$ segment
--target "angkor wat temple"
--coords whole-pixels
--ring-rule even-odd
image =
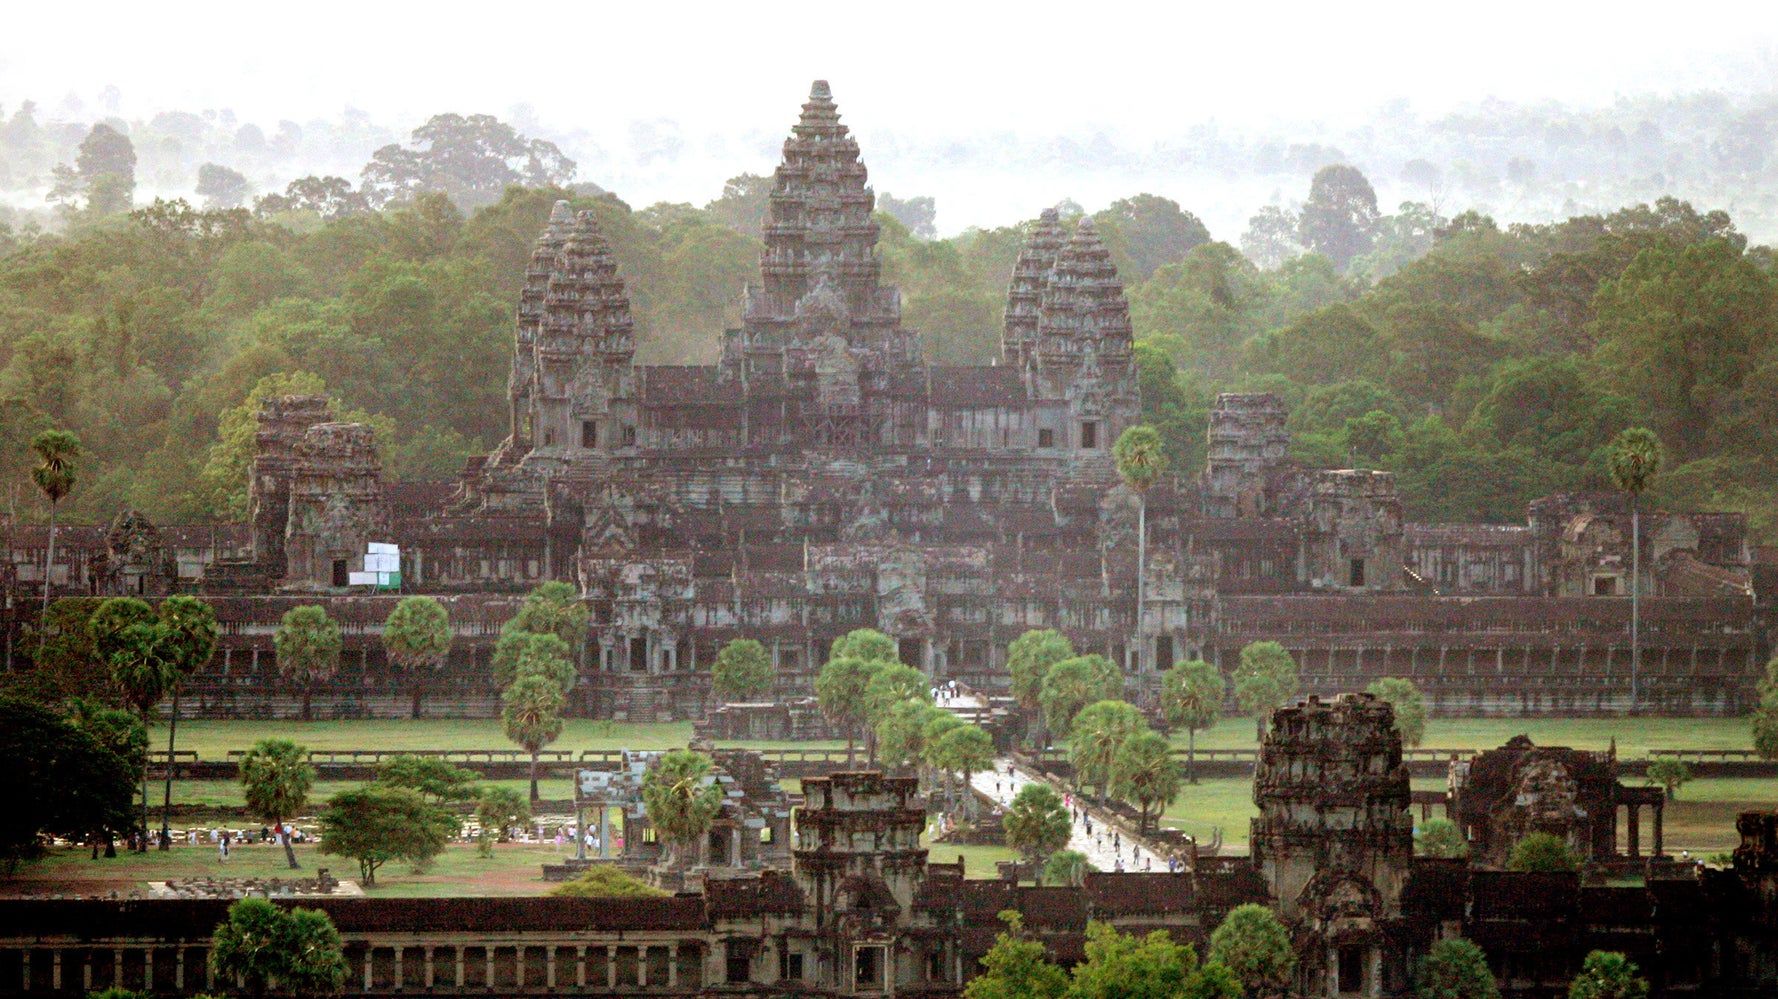
[[[1195,655],[1227,665],[1246,642],[1276,638],[1298,655],[1305,691],[1333,694],[1387,675],[1413,678],[1441,714],[1611,713],[1637,710],[1730,715],[1746,710],[1766,643],[1760,612],[1771,578],[1739,514],[1648,512],[1643,518],[1641,664],[1631,666],[1629,509],[1620,495],[1557,495],[1533,502],[1523,525],[1407,524],[1391,474],[1360,469],[1307,469],[1287,458],[1287,411],[1272,395],[1223,395],[1210,418],[1208,464],[1201,477],[1168,479],[1146,492],[1146,573],[1137,579],[1138,495],[1118,479],[1110,447],[1141,411],[1128,308],[1111,256],[1087,220],[1071,226],[1047,211],[1031,227],[1008,288],[1001,356],[990,366],[942,366],[923,361],[918,333],[902,327],[897,291],[881,284],[867,171],[824,83],[817,81],[785,146],[771,196],[758,281],[743,292],[743,325],[725,334],[714,366],[638,365],[625,282],[592,214],[558,204],[536,244],[517,315],[510,379],[510,437],[451,484],[385,484],[369,428],[336,422],[325,398],[272,398],[261,414],[248,524],[157,527],[129,514],[110,527],[63,528],[51,576],[61,594],[199,592],[213,597],[227,628],[215,668],[187,686],[199,713],[267,715],[293,711],[268,654],[276,617],[294,603],[322,600],[345,626],[349,660],[334,690],[315,697],[321,713],[344,717],[405,712],[406,683],[388,675],[376,633],[394,598],[347,588],[371,541],[399,543],[404,590],[447,595],[460,638],[448,668],[427,681],[427,714],[491,713],[487,652],[515,594],[549,578],[578,584],[594,618],[575,710],[640,720],[701,715],[714,652],[733,637],[754,637],[773,651],[784,692],[804,694],[833,637],[866,625],[898,638],[905,662],[991,690],[1003,686],[1005,645],[1027,629],[1051,627],[1123,664],[1140,689],[1175,660]],[[45,529],[8,529],[13,607],[28,608],[45,569]]]

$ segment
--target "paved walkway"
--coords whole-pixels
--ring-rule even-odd
[[[1103,823],[1093,822],[1089,834],[1087,820],[1072,821],[1071,836],[1068,848],[1085,854],[1092,865],[1099,870],[1108,872],[1118,870],[1120,858],[1124,871],[1166,870],[1165,861],[1139,848],[1132,842],[1126,842],[1119,831]],[[1005,808],[1024,786],[1035,781],[1030,774],[1014,765],[1009,757],[995,759],[993,771],[974,774],[972,785]]]

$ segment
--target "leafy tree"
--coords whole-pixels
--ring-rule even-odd
[[[305,721],[312,719],[312,695],[315,687],[330,680],[337,673],[343,642],[338,626],[320,605],[302,605],[289,610],[282,617],[280,626],[273,636],[277,664],[280,674],[300,687],[303,699],[302,716]]]
[[[44,572],[43,601],[42,612],[48,612],[54,563],[56,516],[58,505],[72,490],[76,481],[76,462],[84,455],[79,438],[69,430],[48,430],[37,435],[32,442],[31,449],[39,459],[32,471],[32,480],[50,504],[48,547]]]
[[[1071,822],[1060,795],[1047,784],[1034,782],[1024,786],[1012,800],[1003,816],[1002,823],[1006,844],[1034,864],[1041,864],[1052,854],[1066,846],[1070,838]]]
[[[527,138],[491,115],[436,114],[412,133],[413,149],[391,144],[378,148],[363,172],[363,189],[374,205],[382,205],[427,191],[443,192],[464,209],[494,203],[509,186],[545,187],[565,184],[573,178],[576,167],[551,141]]]
[[[1068,999],[1241,999],[1241,984],[1224,965],[1212,963],[1200,968],[1192,946],[1176,943],[1166,930],[1153,930],[1143,937],[1118,932],[1110,924],[1089,921],[1085,945],[1086,960],[1074,966]]]
[[[1147,731],[1147,725],[1138,709],[1126,702],[1114,700],[1101,700],[1085,707],[1076,714],[1069,729],[1069,756],[1077,782],[1083,786],[1096,786],[1102,796],[1106,794],[1114,775],[1113,761],[1120,747],[1138,733]]]
[[[459,820],[449,812],[426,801],[419,793],[408,789],[375,784],[340,792],[331,798],[321,818],[322,834],[320,853],[356,859],[364,885],[374,885],[377,869],[390,860],[403,860],[422,867],[438,855],[459,830]]]
[[[474,783],[478,776],[475,772],[456,766],[441,758],[403,754],[383,761],[378,765],[376,782],[383,786],[408,789],[418,793],[431,804],[442,806],[475,800],[478,795]]]
[[[1453,938],[1436,941],[1415,966],[1416,996],[1420,999],[1499,999],[1500,991],[1479,946],[1467,939]]]
[[[1692,770],[1684,761],[1670,757],[1661,757],[1650,762],[1647,769],[1647,776],[1650,782],[1661,786],[1669,800],[1677,800],[1677,790],[1692,779]]]
[[[1076,887],[1081,885],[1086,874],[1098,870],[1090,862],[1086,854],[1076,850],[1062,849],[1051,855],[1045,863],[1042,870],[1042,880],[1054,885]]]
[[[21,860],[38,855],[44,834],[107,840],[131,826],[135,781],[146,746],[146,737],[136,737],[135,720],[124,716],[131,728],[128,734],[102,741],[91,728],[72,723],[40,705],[9,697],[0,697],[0,752],[8,765],[0,770],[0,798],[9,804],[0,814],[0,871],[9,871]]]
[[[758,238],[768,209],[773,177],[748,174],[742,174],[725,181],[721,197],[707,204],[704,209],[715,220],[747,236]]]
[[[425,668],[440,669],[451,648],[453,639],[448,612],[434,597],[417,595],[404,598],[391,611],[386,619],[383,634],[383,643],[390,662],[414,678],[410,716],[418,719],[421,715],[421,688],[419,680],[420,671]]]
[[[1420,745],[1424,737],[1427,718],[1427,710],[1423,695],[1412,681],[1406,678],[1386,677],[1372,682],[1365,690],[1390,705],[1394,712],[1394,726],[1400,734],[1404,745],[1411,747]]]
[[[497,787],[485,787],[480,790],[478,805],[475,813],[477,822],[486,837],[492,829],[497,842],[509,842],[512,828],[528,826],[533,816],[529,802],[517,792],[507,788]]]
[[[689,750],[677,750],[661,756],[644,774],[641,792],[651,823],[670,848],[669,862],[680,866],[690,860],[685,851],[707,835],[722,805],[723,793],[715,781],[712,763],[706,755]]]
[[[156,707],[176,681],[177,669],[163,656],[161,647],[164,631],[151,608],[145,602],[133,597],[110,598],[102,603],[89,621],[96,651],[109,666],[113,682],[140,717],[145,731]],[[141,772],[141,849],[145,852],[148,826],[148,759],[144,753]]]
[[[1255,903],[1246,903],[1234,908],[1211,935],[1209,960],[1224,965],[1245,985],[1262,995],[1277,995],[1288,987],[1296,973],[1297,958],[1287,930],[1269,907]]]
[[[86,698],[75,701],[66,721],[74,728],[91,737],[104,754],[96,764],[103,773],[115,762],[126,766],[132,778],[146,767],[148,756],[147,729],[141,718],[129,711],[107,707]],[[108,810],[106,799],[95,796],[92,785],[75,785],[69,790],[57,788],[56,793],[86,799],[85,803],[73,809],[88,821],[78,832],[90,834],[94,860],[98,856],[99,841],[103,839],[107,857],[115,856],[114,835],[137,827],[137,819],[130,814],[131,796],[128,791],[114,800],[120,809],[114,817]]]
[[[899,647],[893,638],[873,629],[856,629],[834,641],[830,651],[830,659],[851,656],[871,662],[900,664]]]
[[[1057,663],[1075,657],[1075,651],[1070,641],[1061,633],[1051,629],[1027,630],[1008,646],[1008,666],[1011,677],[1012,695],[1029,716],[1036,716],[1039,711],[1042,682],[1049,669]]]
[[[209,962],[215,978],[232,983],[252,997],[263,996],[270,987],[300,996],[334,992],[343,984],[348,972],[341,939],[329,916],[323,911],[300,908],[284,909],[263,898],[244,898],[231,905],[224,921],[217,926],[210,941]]]
[[[355,191],[350,181],[336,176],[320,177],[312,175],[290,181],[283,194],[268,194],[255,201],[254,210],[259,215],[273,215],[290,212],[311,212],[321,220],[330,221],[370,212],[369,200],[363,192]]]
[[[1296,663],[1287,650],[1275,641],[1252,642],[1242,649],[1233,676],[1234,696],[1239,709],[1255,718],[1261,739],[1271,714],[1296,694],[1299,682]]]
[[[1758,703],[1750,715],[1753,749],[1764,760],[1778,760],[1778,682],[1768,679],[1760,684]],[[1769,672],[1778,671],[1778,667],[1768,666]]]
[[[1567,999],[1645,999],[1649,994],[1649,984],[1638,974],[1639,968],[1622,953],[1596,950],[1587,955],[1581,971],[1571,983]]]
[[[1374,190],[1366,177],[1357,168],[1344,164],[1323,166],[1314,176],[1299,220],[1299,232],[1302,243],[1311,249],[1328,257],[1343,272],[1354,258],[1369,252],[1376,236],[1380,215]]]
[[[1114,445],[1113,454],[1118,473],[1128,487],[1136,492],[1139,500],[1137,598],[1137,635],[1143,635],[1146,555],[1146,493],[1165,471],[1168,461],[1160,434],[1151,426],[1139,425],[1128,428],[1121,433]],[[1138,660],[1145,665],[1148,660],[1146,638],[1140,638],[1144,649]]]
[[[880,715],[874,728],[879,764],[886,769],[895,770],[913,767],[923,762],[925,757],[927,731],[937,722],[942,726],[947,718],[955,720],[955,715],[931,704],[924,696],[920,698],[896,701]]]
[[[1469,856],[1469,845],[1457,823],[1447,818],[1435,818],[1427,821],[1419,830],[1416,838],[1420,853],[1425,856],[1437,858],[1458,859]]]
[[[1121,697],[1124,685],[1121,671],[1108,659],[1095,653],[1071,658],[1055,664],[1045,673],[1040,689],[1039,697],[1046,729],[1052,733],[1069,732],[1076,715],[1089,704]]]
[[[931,240],[938,238],[935,226],[936,212],[935,200],[929,196],[919,196],[906,199],[897,198],[884,191],[876,196],[876,210],[892,217],[909,231],[916,239]]]
[[[527,673],[519,676],[502,694],[502,717],[503,729],[508,739],[518,744],[530,754],[530,799],[535,802],[540,798],[537,777],[538,756],[542,750],[560,736],[563,725],[562,713],[565,706],[565,699],[561,685],[550,677],[536,673]]]
[[[1632,656],[1630,714],[1639,714],[1640,650],[1639,604],[1640,600],[1640,530],[1639,513],[1640,497],[1648,488],[1659,469],[1662,456],[1660,440],[1647,428],[1633,428],[1619,433],[1607,451],[1607,463],[1614,485],[1629,496],[1632,516],[1631,629]]]
[[[1160,267],[1180,261],[1196,248],[1210,241],[1210,233],[1202,221],[1170,199],[1146,193],[1118,200],[1093,217],[1102,238],[1107,244],[1122,252],[1131,267],[1124,277],[1132,285],[1148,279]]]
[[[843,728],[846,733],[849,765],[853,757],[856,741],[860,732],[869,722],[865,697],[866,688],[875,673],[885,668],[887,664],[879,660],[870,660],[848,655],[837,655],[824,665],[815,683],[818,703],[824,715],[833,723]]]
[[[1577,872],[1581,862],[1566,841],[1550,833],[1534,832],[1525,837],[1513,846],[1508,855],[1506,869],[1510,871],[1535,872]]]
[[[595,898],[643,898],[666,897],[670,894],[631,875],[614,865],[600,864],[589,868],[578,877],[552,887],[547,894],[558,897]]]
[[[180,696],[184,680],[208,664],[213,657],[219,634],[219,626],[213,609],[201,599],[187,595],[175,595],[164,599],[157,610],[160,632],[157,655],[172,668],[170,691],[172,698],[168,737],[168,765],[165,778],[160,847],[169,850],[171,840],[169,827],[171,790],[175,769],[173,765],[177,726],[180,714]]]
[[[1191,783],[1198,783],[1195,762],[1195,738],[1197,731],[1210,729],[1221,718],[1228,685],[1221,673],[1210,663],[1196,659],[1176,662],[1161,678],[1161,707],[1168,724],[1188,731],[1188,772]]]
[[[1010,909],[998,914],[1008,928],[998,935],[995,943],[981,959],[982,973],[971,979],[964,989],[964,999],[1060,999],[1068,990],[1068,974],[1048,960],[1047,946],[1026,934],[1021,913]]]
[[[239,773],[248,810],[263,817],[272,825],[282,827],[287,819],[295,816],[304,806],[315,779],[315,770],[307,760],[307,750],[303,747],[286,739],[261,739],[244,754],[239,765]],[[299,868],[289,834],[286,829],[282,839],[289,868]]]
[[[79,146],[74,167],[59,164],[53,171],[54,182],[48,198],[72,206],[78,199],[85,198],[85,211],[94,216],[113,214],[129,210],[135,182],[136,153],[129,138],[108,124],[101,122],[95,124]]]
[[[253,190],[246,177],[238,171],[213,163],[204,163],[198,167],[195,193],[205,200],[206,205],[213,208],[236,208],[243,205]]]
[[[1249,219],[1247,230],[1240,239],[1241,250],[1256,266],[1270,270],[1277,269],[1304,251],[1299,241],[1300,221],[1296,214],[1278,205],[1267,205]]]
[[[548,581],[538,585],[525,598],[518,612],[510,623],[518,630],[540,634],[554,634],[575,653],[584,641],[589,625],[589,610],[573,585],[558,581]]]
[[[898,664],[886,664],[872,673],[864,688],[865,715],[873,727],[897,705],[906,702],[930,703],[930,682],[926,674],[912,667]]]
[[[929,724],[924,749],[924,759],[928,766],[936,770],[956,774],[964,793],[965,807],[973,814],[976,806],[976,796],[968,792],[973,773],[988,769],[992,764],[994,756],[993,741],[987,732],[974,724],[960,724],[934,736]],[[946,717],[956,717],[946,711]]]
[[[549,677],[562,687],[564,694],[571,690],[578,676],[572,660],[572,652],[568,644],[552,633],[534,633],[514,627],[511,621],[502,628],[492,659],[492,671],[495,682],[503,687],[508,686],[521,676],[534,674]]]
[[[1165,737],[1145,728],[1131,736],[1118,747],[1112,760],[1110,790],[1113,795],[1139,807],[1139,828],[1147,830],[1178,794],[1182,779],[1177,763],[1173,760],[1172,749]]]
[[[769,654],[762,644],[753,639],[734,639],[724,645],[718,654],[712,668],[712,691],[719,700],[742,701],[769,693],[776,679],[776,671]]]

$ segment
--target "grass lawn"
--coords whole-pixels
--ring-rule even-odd
[[[518,748],[505,736],[500,719],[345,720],[311,721],[183,720],[177,734],[177,749],[197,752],[200,759],[224,760],[230,750],[245,750],[261,738],[288,738],[312,750],[514,750]],[[655,750],[685,747],[693,734],[691,722],[633,723],[585,719],[567,719],[561,736],[548,748],[553,751],[613,750],[620,749]],[[749,741],[717,744],[762,749],[844,749],[843,741],[788,742],[776,741]],[[151,734],[151,745],[165,749],[166,725],[161,721]]]
[[[1620,758],[1645,757],[1649,749],[1751,749],[1751,736],[1748,720],[1735,718],[1638,718],[1574,718],[1429,719],[1422,748],[1483,750],[1498,747],[1517,734],[1528,735],[1536,744],[1602,750],[1615,738]],[[1201,749],[1254,749],[1257,745],[1255,724],[1248,718],[1228,717],[1209,730],[1197,733],[1197,746]],[[1187,743],[1186,734],[1178,731],[1171,740],[1182,749]]]
[[[1667,804],[1664,817],[1665,848],[1674,855],[1686,849],[1699,858],[1730,851],[1739,843],[1734,826],[1737,813],[1750,810],[1769,810],[1778,806],[1778,779],[1709,778],[1695,780],[1682,787],[1678,799]],[[1205,779],[1199,785],[1187,785],[1173,804],[1165,811],[1161,822],[1180,829],[1208,844],[1216,827],[1222,828],[1224,852],[1247,853],[1249,821],[1258,814],[1252,800],[1251,782],[1244,778]],[[1652,849],[1652,818],[1644,814],[1641,833],[1643,849]],[[1415,789],[1442,790],[1446,785],[1439,779],[1414,780]]]
[[[68,896],[100,896],[144,891],[147,882],[191,877],[312,877],[317,867],[327,867],[336,878],[358,880],[357,862],[347,858],[320,855],[312,842],[295,847],[302,870],[290,871],[281,848],[265,844],[234,847],[228,862],[220,862],[216,846],[176,846],[165,853],[153,849],[146,854],[119,853],[115,858],[90,859],[89,848],[56,849],[43,859],[23,865],[13,878],[0,878],[0,893],[62,894]],[[571,845],[497,844],[493,859],[481,858],[472,844],[449,845],[428,872],[415,875],[409,865],[393,861],[379,869],[376,884],[365,889],[367,895],[381,897],[539,895],[551,886],[541,878],[541,865],[573,854]]]

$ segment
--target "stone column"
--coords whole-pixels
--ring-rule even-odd
[[[52,990],[60,992],[63,987],[63,951],[60,947],[52,951]]]
[[[1627,828],[1628,832],[1628,855],[1632,858],[1640,857],[1640,807],[1634,804],[1627,806],[1628,816]]]
[[[637,987],[646,987],[648,983],[648,975],[647,960],[650,947],[645,944],[637,945]]]
[[[423,986],[429,990],[435,988],[436,978],[436,947],[426,945],[423,949]]]
[[[667,979],[666,986],[670,989],[677,988],[677,968],[679,957],[679,948],[676,942],[668,945]]]
[[[463,987],[465,983],[464,946],[458,945],[453,947],[454,953],[455,979],[455,986],[459,988]]]
[[[152,993],[154,980],[154,949],[151,945],[144,948],[144,964],[143,969],[142,992]]]
[[[404,969],[404,947],[398,944],[394,949],[393,986],[397,991],[405,987]]]
[[[185,968],[187,947],[181,946],[176,951],[175,974],[175,989],[181,992],[185,991]]]
[[[364,990],[368,992],[372,989],[375,947],[367,945],[364,952],[362,981]]]
[[[514,990],[523,991],[526,983],[526,953],[528,948],[522,943],[514,946],[515,980]]]
[[[485,961],[485,979],[486,987],[491,990],[495,987],[494,982],[495,947],[487,945],[484,949]]]
[[[557,948],[554,944],[546,946],[546,971],[545,982],[546,988],[553,991],[557,984],[557,973],[556,969],[557,955]]]
[[[577,988],[584,990],[586,986],[586,956],[587,948],[583,945],[576,947],[576,984]]]
[[[606,957],[606,988],[613,991],[616,987],[616,965],[615,961],[617,949],[615,945],[606,945],[605,949]]]

